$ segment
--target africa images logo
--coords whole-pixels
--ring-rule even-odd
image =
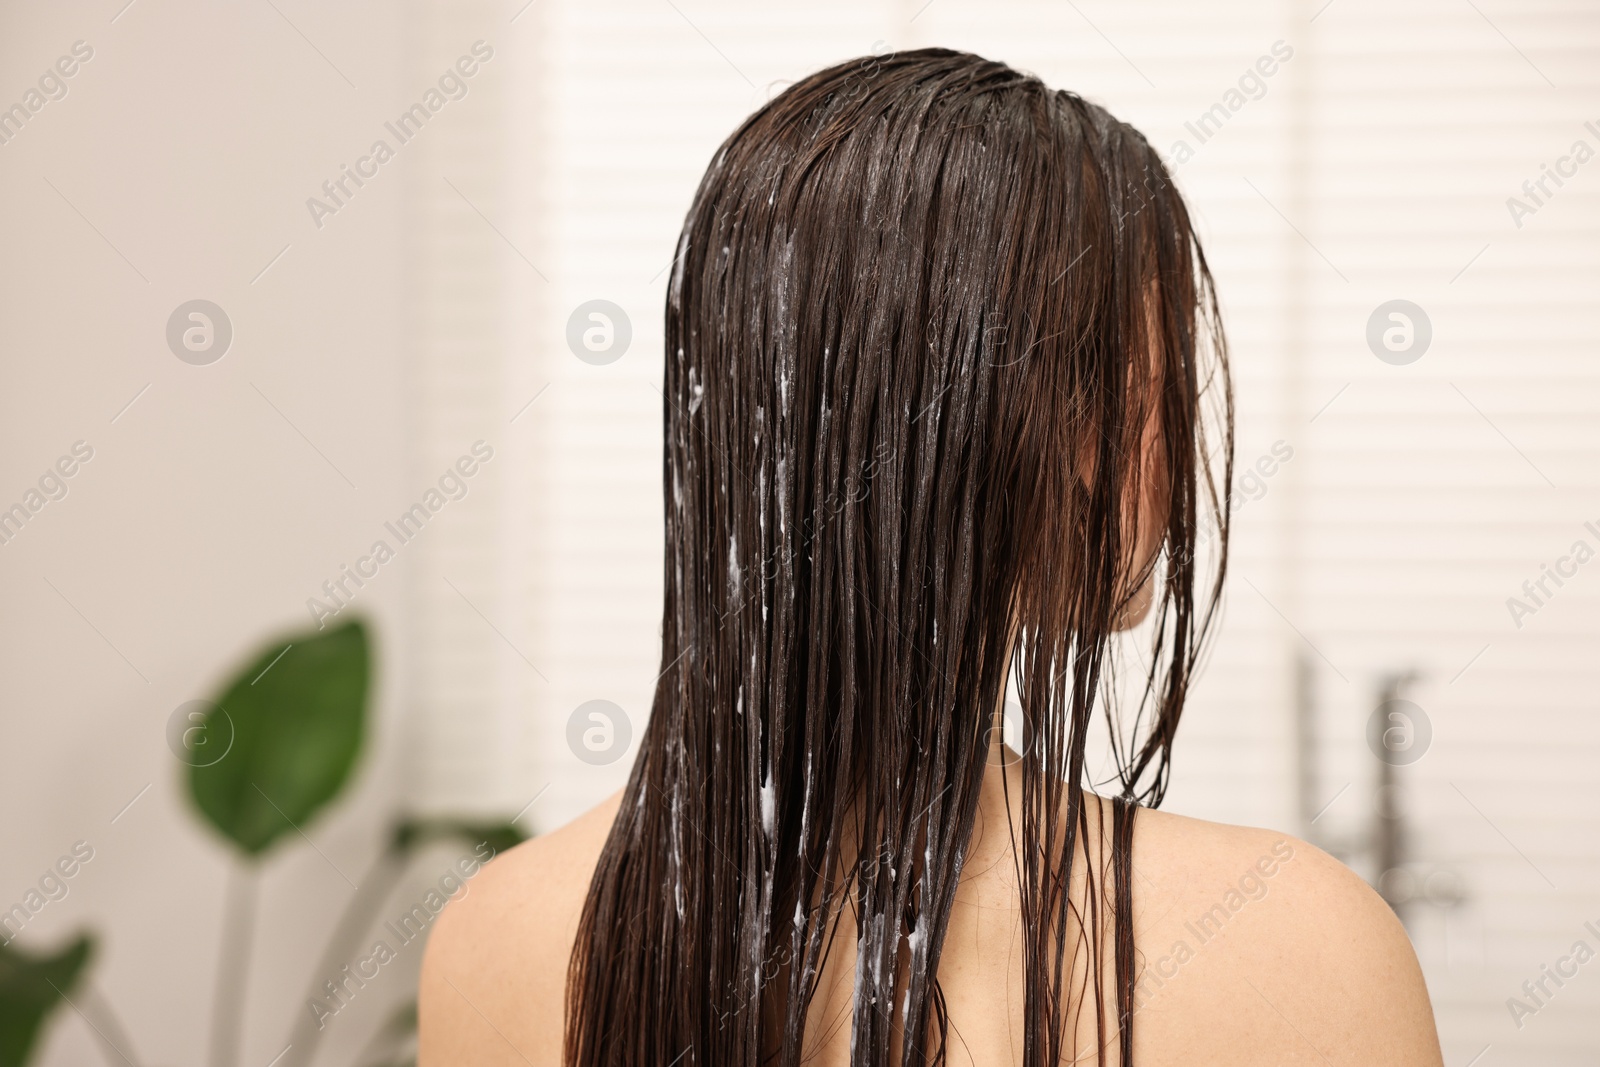
[[[494,49],[481,39],[472,44],[469,55],[461,55],[423,94],[421,98],[384,127],[395,143],[380,137],[370,145],[368,153],[357,158],[352,165],[340,164],[339,173],[322,184],[323,198],[315,196],[307,198],[306,205],[315,228],[321,230],[326,216],[337,214],[368,181],[377,177],[382,166],[395,158],[398,149],[411,141],[431,118],[452,101],[465,98],[469,91],[468,83],[494,55]]]

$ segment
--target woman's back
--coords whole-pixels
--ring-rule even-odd
[[[1135,820],[1133,855],[1136,974],[1133,1026],[1135,1058],[1140,1067],[1242,1067],[1301,1064],[1424,1066],[1442,1064],[1424,982],[1405,934],[1389,907],[1348,869],[1308,844],[1272,831],[1228,826],[1142,809]],[[619,793],[564,828],[526,843],[488,865],[441,917],[430,939],[421,984],[421,1066],[561,1067],[567,965],[593,867],[618,809]],[[986,792],[937,976],[950,1017],[947,1065],[985,1067],[1023,1063],[1020,911],[1000,785],[994,775]],[[809,1015],[804,1062],[821,1067],[848,1065],[854,955],[853,925],[842,923]],[[1079,1060],[1093,1061],[1093,1028],[1085,1025]]]

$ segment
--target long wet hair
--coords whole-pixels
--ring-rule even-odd
[[[1009,674],[1022,710],[1021,829],[1013,826],[1023,928],[1026,1065],[1074,1059],[1073,1024],[1086,1011],[1103,1060],[1131,1063],[1133,952],[1129,880],[1133,811],[1163,798],[1173,737],[1222,579],[1232,447],[1231,396],[1211,280],[1183,203],[1159,157],[1139,133],[1084,99],[980,56],[929,48],[843,63],[793,84],[748,119],[718,150],[687,213],[665,313],[665,596],[660,677],[639,754],[590,887],[569,969],[565,1061],[572,1066],[800,1064],[808,1010],[839,924],[854,925],[852,1065],[943,1063],[948,1020],[936,975]],[[1085,800],[1087,740],[1094,705],[1108,705],[1113,818]],[[1112,645],[1138,638],[1137,692],[1117,679]],[[1154,606],[1132,635],[1112,641],[1144,584]],[[1197,580],[1199,542],[1210,541],[1210,582]],[[1140,553],[1141,521],[1158,532]]]

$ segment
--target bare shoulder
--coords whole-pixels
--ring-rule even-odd
[[[1138,979],[1135,992],[1135,1058],[1154,1063],[1229,1064],[1300,1062],[1432,1066],[1443,1064],[1428,994],[1410,940],[1389,906],[1344,864],[1306,842],[1276,831],[1223,825],[1145,809],[1135,821],[1133,892]]]
[[[567,965],[593,869],[616,814],[620,792],[560,829],[532,839],[494,859],[468,883],[468,891],[445,908],[432,929],[423,962],[419,994],[420,1067],[439,1067],[462,1063],[524,1067],[560,1064]]]

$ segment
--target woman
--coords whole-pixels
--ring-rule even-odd
[[[497,860],[438,922],[421,986],[422,1067],[452,1064],[1230,1064],[1302,1062],[1440,1064],[1427,995],[1407,939],[1389,909],[1342,865],[1285,835],[1159,815],[1172,740],[1224,573],[1232,398],[1210,278],[1183,204],[1158,156],[1137,132],[1079,98],[974,55],[927,49],[838,65],[792,86],[749,119],[716,154],[687,217],[666,304],[664,669],[628,787],[588,815]],[[1007,748],[999,725],[1010,686],[1021,732]],[[1104,798],[1085,787],[1105,751]]]

